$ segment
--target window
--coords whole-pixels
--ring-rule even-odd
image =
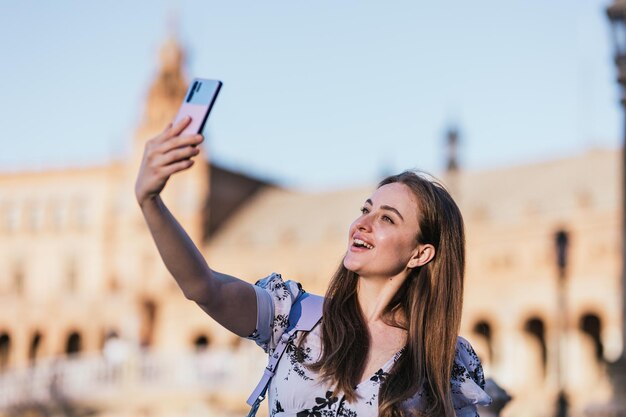
[[[156,303],[151,300],[144,300],[141,306],[142,314],[141,322],[140,341],[142,347],[147,347],[151,346],[154,340],[154,332],[156,323],[157,307]]]
[[[542,367],[542,372],[545,377],[547,369],[547,348],[545,332],[545,327],[543,322],[540,318],[534,317],[527,320],[524,326],[524,331],[537,341],[540,351],[540,355]]]
[[[10,346],[11,342],[10,337],[7,333],[0,333],[0,369],[4,369],[8,366],[10,355]]]
[[[37,358],[41,344],[42,337],[41,333],[37,331],[33,335],[31,339],[31,341],[29,349],[29,354],[28,356],[31,363],[35,362]]]
[[[200,335],[196,337],[194,341],[194,345],[196,352],[202,352],[206,350],[208,348],[209,344],[209,340],[207,336],[205,335]]]
[[[486,342],[488,351],[487,352],[488,357],[487,361],[491,363],[493,360],[494,351],[493,344],[493,337],[491,325],[485,320],[481,320],[474,325],[473,332],[481,337],[483,337]]]
[[[566,231],[560,228],[554,235],[556,262],[558,269],[560,279],[564,279],[567,271],[569,256],[568,258],[571,241],[570,234]]]
[[[600,336],[602,328],[600,318],[596,315],[592,313],[587,313],[580,318],[579,325],[579,329],[587,336],[591,339],[594,347],[594,356],[596,361],[600,362],[604,362],[604,347]]]
[[[72,332],[68,337],[66,343],[65,353],[69,356],[73,356],[79,353],[82,349],[82,339],[80,333],[76,332]]]

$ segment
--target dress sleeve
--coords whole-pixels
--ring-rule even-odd
[[[456,354],[452,371],[451,384],[452,401],[457,417],[474,417],[478,416],[477,409],[477,405],[485,406],[491,404],[491,397],[484,391],[485,385],[485,380],[482,366],[478,357],[474,350],[468,341],[460,337],[457,341]]]
[[[272,353],[276,347],[282,335],[288,326],[289,314],[293,303],[298,297],[304,291],[299,283],[294,281],[283,281],[281,275],[273,272],[271,275],[256,282],[254,286],[257,303],[257,311],[256,330],[247,338],[253,340],[267,353]]]

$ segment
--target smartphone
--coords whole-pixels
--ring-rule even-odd
[[[175,124],[186,116],[191,116],[191,121],[190,123],[180,135],[191,135],[201,133],[207,120],[212,107],[221,88],[223,82],[216,80],[211,80],[207,79],[195,78],[191,83],[173,124]]]

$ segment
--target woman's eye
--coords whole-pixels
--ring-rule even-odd
[[[370,212],[369,211],[366,207],[362,207],[360,210],[362,214],[366,214]]]
[[[393,220],[388,216],[387,217],[386,215],[382,217],[383,220],[389,223],[394,224]]]

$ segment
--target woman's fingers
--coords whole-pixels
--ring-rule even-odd
[[[173,124],[173,125],[170,130],[171,137],[175,137],[180,135],[186,127],[190,124],[191,120],[191,116],[186,116],[177,123]]]
[[[181,136],[173,138],[165,142],[160,145],[161,149],[159,150],[164,154],[176,149],[188,146],[196,146],[202,143],[203,139],[202,135],[197,135],[185,136]]]
[[[172,138],[180,135],[186,127],[190,124],[191,120],[191,116],[186,116],[176,123],[169,123],[163,132],[155,138],[158,142],[162,143],[167,141]]]
[[[163,169],[163,175],[167,177],[168,177],[177,172],[180,171],[184,170],[191,167],[194,163],[194,160],[190,159],[185,159],[177,162],[169,165]]]
[[[200,153],[200,149],[195,147],[189,146],[184,147],[176,149],[170,151],[166,153],[156,155],[153,161],[154,168],[163,167],[182,160],[188,159]]]

